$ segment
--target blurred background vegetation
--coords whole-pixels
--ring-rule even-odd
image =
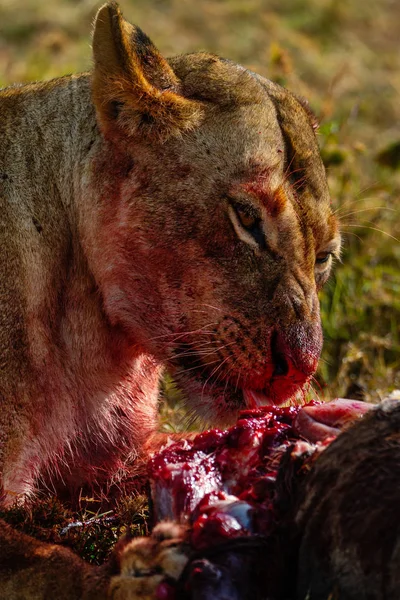
[[[170,55],[203,49],[220,54],[244,65],[306,97],[320,120],[319,139],[328,174],[333,206],[341,220],[344,237],[343,262],[339,264],[321,297],[325,339],[325,349],[314,389],[320,397],[344,395],[376,401],[400,384],[400,55],[400,2],[393,0],[120,0],[125,17],[141,26],[164,54]],[[49,78],[91,68],[90,25],[101,0],[0,0],[0,85]],[[162,413],[165,429],[175,428],[174,416],[180,399],[168,379],[164,385],[164,394],[171,400]]]

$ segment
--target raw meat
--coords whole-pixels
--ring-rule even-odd
[[[284,407],[268,406],[242,411],[236,425],[226,430],[213,429],[200,434],[190,441],[185,440],[171,445],[153,457],[149,465],[152,496],[156,521],[170,519],[187,524],[187,542],[191,549],[191,557],[180,583],[179,598],[225,600],[277,597],[282,586],[282,563],[285,552],[277,550],[277,540],[290,512],[292,495],[299,479],[307,474],[316,458],[342,429],[369,410],[370,405],[360,402],[340,399],[328,404],[312,403],[304,407]]]

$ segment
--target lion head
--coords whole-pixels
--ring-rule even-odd
[[[89,153],[86,194],[91,223],[85,234],[88,256],[110,322],[128,334],[139,352],[150,354],[169,366],[186,393],[192,411],[210,423],[230,423],[241,408],[273,402],[279,404],[293,397],[314,375],[323,342],[317,293],[329,277],[333,258],[338,255],[340,244],[337,222],[331,211],[328,188],[310,113],[301,101],[285,89],[233,63],[210,54],[196,53],[165,60],[142,31],[126,22],[115,4],[103,6],[97,17],[93,43],[95,65],[92,76],[92,94],[101,135]]]

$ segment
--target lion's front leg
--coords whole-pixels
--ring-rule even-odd
[[[107,595],[110,579],[115,572],[115,567],[111,562],[103,567],[93,567],[85,562],[67,548],[57,545],[41,542],[17,531],[0,519],[0,598],[10,600],[107,600]]]
[[[119,557],[120,573],[112,578],[109,590],[109,600],[146,600],[167,599],[173,597],[173,586],[180,577],[188,561],[189,547],[185,540],[185,528],[174,523],[164,522],[155,527],[150,537],[134,539],[122,548]]]

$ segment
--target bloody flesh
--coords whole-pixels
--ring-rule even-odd
[[[190,440],[183,440],[167,447],[150,460],[149,469],[155,520],[174,520],[188,525],[185,543],[189,545],[192,553],[185,571],[185,592],[179,591],[178,596],[195,600],[255,599],[269,597],[273,598],[285,578],[284,571],[271,562],[271,558],[279,554],[281,546],[274,546],[278,531],[287,513],[288,498],[278,481],[287,478],[288,487],[299,471],[307,472],[315,460],[343,428],[370,409],[370,405],[361,402],[339,399],[328,404],[311,403],[303,407],[288,407],[266,406],[242,411],[235,426],[225,430],[213,429],[200,434]]]
[[[267,407],[242,411],[236,425],[226,430],[212,430],[199,434],[191,442],[183,441],[166,448],[152,459],[149,466],[155,515],[157,520],[172,519],[192,523],[192,545],[199,548],[235,537],[251,534],[267,534],[273,519],[273,505],[276,477],[281,455],[299,438],[292,425],[299,411],[299,407]]]

